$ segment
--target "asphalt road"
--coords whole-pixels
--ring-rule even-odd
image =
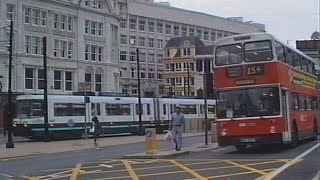
[[[247,152],[241,153],[237,152],[235,148],[231,147],[223,147],[178,157],[173,159],[145,160],[125,160],[120,158],[124,155],[144,151],[144,143],[115,146],[103,148],[99,150],[89,150],[78,152],[71,152],[52,155],[15,159],[0,162],[0,179],[32,179],[32,177],[36,177],[40,179],[86,179],[94,180],[101,179],[108,180],[121,179],[125,180],[130,179],[156,180],[207,179],[249,180],[263,177],[267,177],[272,173],[289,164],[290,166],[279,173],[274,179],[281,180],[283,179],[288,180],[312,180],[317,174],[320,168],[320,147],[315,146],[320,142],[312,141],[314,142],[306,142],[293,149],[272,146],[256,148],[251,148]],[[184,139],[185,146],[191,145],[196,143],[203,142],[203,137],[191,137]],[[294,159],[305,152],[311,147],[317,147],[304,157],[298,159]],[[172,145],[163,142],[162,149],[167,149],[172,148]]]

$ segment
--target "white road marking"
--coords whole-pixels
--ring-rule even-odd
[[[104,164],[100,164],[99,166],[110,168],[113,168],[113,166]]]
[[[316,175],[312,180],[319,180],[320,178],[320,169]]]
[[[231,147],[222,147],[224,148],[220,148],[216,149],[210,151],[212,152],[216,152],[223,151],[233,148]]]
[[[1,175],[9,178],[13,178],[15,176],[13,176],[6,174],[2,173]]]
[[[317,144],[310,148],[306,151],[296,157],[292,160],[282,166],[274,171],[273,171],[269,174],[265,176],[263,176],[260,178],[257,179],[270,180],[276,176],[289,167],[295,163],[291,163],[294,162],[296,162],[303,158],[303,157],[307,155],[315,149],[319,147],[320,145],[320,143],[317,143]]]

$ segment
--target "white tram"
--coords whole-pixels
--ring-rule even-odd
[[[70,135],[80,137],[83,135],[86,121],[88,130],[91,126],[91,118],[96,115],[101,123],[105,135],[106,134],[130,133],[133,134],[138,134],[139,125],[138,98],[134,97],[117,97],[95,96],[89,96],[90,102],[85,104],[84,96],[58,95],[48,95],[48,118],[50,135],[54,136],[63,135],[61,136]],[[185,119],[195,119],[202,120],[204,117],[204,99],[180,99],[158,98],[142,98],[142,124],[143,128],[151,126],[155,126],[160,133],[168,129],[168,124],[176,104],[180,105],[182,111],[185,115]],[[17,103],[15,117],[13,121],[14,133],[16,135],[30,137],[40,137],[44,135],[44,104],[43,95],[21,95],[17,97]],[[215,100],[208,100],[208,118],[211,119],[215,118]]]

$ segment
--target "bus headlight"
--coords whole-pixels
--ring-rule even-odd
[[[271,126],[269,132],[271,133],[275,133],[276,131],[276,130],[275,126]]]
[[[24,121],[23,123],[24,127],[28,127],[27,121]]]

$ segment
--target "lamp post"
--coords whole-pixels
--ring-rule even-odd
[[[8,139],[6,143],[6,148],[14,148],[14,144],[12,138],[12,130],[13,112],[12,93],[12,88],[11,90],[12,82],[12,70],[13,50],[13,21],[10,21],[10,30],[9,49],[9,64],[8,77],[9,75],[8,84],[8,104],[7,102],[8,114],[7,121],[8,121],[7,125],[8,133]]]
[[[44,83],[44,140],[45,142],[49,142],[50,140],[49,135],[48,118],[48,97],[47,74],[47,38],[44,36],[42,40],[43,46],[43,59]]]
[[[142,110],[141,95],[141,91],[140,74],[140,69],[139,52],[139,48],[136,48],[136,53],[137,59],[136,57],[137,67],[137,72],[138,88],[138,110],[139,126],[139,135],[143,135],[142,128]],[[130,45],[135,45],[135,41],[134,39],[130,39]]]

